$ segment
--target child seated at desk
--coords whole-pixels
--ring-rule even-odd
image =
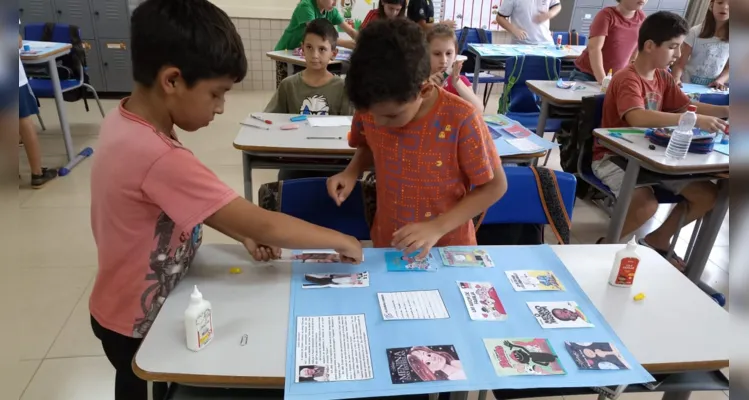
[[[636,57],[638,30],[646,17],[642,9],[641,0],[617,0],[618,5],[603,8],[595,17],[590,27],[590,32],[587,47],[575,61],[575,68],[570,76],[569,81],[596,81],[601,84],[609,69],[615,73],[628,65]]]
[[[89,303],[92,327],[116,373],[114,400],[146,400],[148,384],[134,374],[131,363],[135,354],[170,292],[187,272],[201,243],[203,223],[244,244],[253,258],[265,260],[278,257],[279,248],[333,248],[353,262],[361,261],[361,245],[355,238],[278,213],[263,210],[237,194],[204,165],[176,137],[175,126],[187,131],[195,131],[208,125],[216,114],[223,114],[225,93],[246,76],[247,68],[242,42],[229,17],[207,0],[146,0],[135,9],[131,18],[131,47],[135,90],[103,120],[91,175],[91,225],[98,252],[98,272]],[[156,384],[154,398],[164,398],[165,385]]]
[[[514,36],[513,44],[530,44],[534,45],[543,44],[554,44],[550,28],[550,20],[560,13],[562,6],[560,0],[505,0],[501,2],[498,10],[496,20],[499,25]]]
[[[677,81],[714,87],[720,90],[725,90],[729,77],[729,0],[715,0],[711,2],[703,23],[691,28],[681,48],[681,56],[672,69],[672,73]]]
[[[307,25],[303,42],[304,57],[307,63],[306,69],[283,80],[275,94],[266,107],[264,111],[270,113],[276,113],[312,115],[351,115],[353,111],[344,88],[344,79],[328,71],[327,66],[337,53],[336,45],[338,34],[333,25],[327,19],[315,19]],[[285,180],[333,175],[330,171],[297,170],[284,168],[279,171],[278,180]]]
[[[379,19],[385,19],[405,17],[406,13],[406,0],[380,0],[378,8],[369,11],[362,22],[359,29],[363,29],[370,23]]]
[[[346,23],[336,7],[336,0],[300,0],[293,11],[289,24],[276,45],[274,49],[275,51],[296,49],[302,45],[304,33],[308,24],[313,20],[322,18],[329,21],[334,25],[339,27],[352,38],[349,40],[339,40],[337,45],[353,49],[357,35],[356,30]],[[287,66],[284,62],[276,61],[276,88],[288,75]]]
[[[449,26],[442,24],[436,24],[427,34],[427,40],[430,52],[431,68],[430,82],[437,86],[442,87],[448,92],[460,97],[474,105],[478,111],[483,111],[483,103],[472,90],[470,81],[464,76],[460,74],[464,62],[455,62],[456,55],[458,50],[458,42],[454,30]],[[451,68],[450,75],[446,76],[444,75]]]
[[[419,26],[410,20],[396,19],[374,22],[361,32],[357,46],[352,55],[345,86],[349,97],[356,108],[349,143],[358,150],[346,170],[328,180],[328,194],[340,205],[349,196],[359,176],[373,165],[376,173],[377,208],[371,232],[374,247],[396,247],[408,255],[419,251],[417,258],[423,259],[434,246],[477,245],[472,218],[496,202],[506,192],[507,182],[495,146],[480,113],[473,105],[429,82],[430,62],[427,44]]]
[[[635,127],[666,127],[678,125],[679,119],[690,103],[690,98],[681,90],[671,74],[667,70],[668,66],[679,58],[681,45],[689,29],[685,20],[675,13],[660,11],[648,17],[643,23],[639,31],[638,46],[638,55],[634,63],[615,74],[607,90],[603,106],[602,128]],[[642,239],[639,244],[649,246],[665,256],[672,236],[678,228],[681,215],[687,211],[685,224],[701,217],[713,207],[717,194],[717,187],[709,181],[687,182],[663,182],[662,186],[686,198],[686,204],[678,204],[660,227]],[[628,236],[650,219],[657,211],[658,203],[650,187],[638,187],[634,191],[622,231],[622,237]],[[592,166],[594,174],[606,184],[615,196],[619,195],[625,172],[614,162],[615,154],[595,141]],[[697,105],[697,127],[710,132],[724,130],[726,125],[720,118],[728,118],[728,107],[697,103],[692,103]],[[675,258],[670,261],[679,268],[684,266],[683,260]]]

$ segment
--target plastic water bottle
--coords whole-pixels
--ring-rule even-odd
[[[685,158],[693,137],[693,129],[695,126],[697,119],[696,113],[697,108],[693,105],[689,105],[687,111],[680,118],[678,128],[672,132],[671,137],[666,150],[666,156],[671,159],[680,160]]]

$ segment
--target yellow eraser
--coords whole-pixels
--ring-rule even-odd
[[[644,299],[645,298],[645,294],[644,293],[640,293],[634,296],[634,298],[635,301],[640,301]]]
[[[238,267],[232,267],[234,268],[230,268],[229,272],[232,274],[238,274],[242,273],[242,269]]]

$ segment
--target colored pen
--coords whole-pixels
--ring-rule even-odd
[[[262,118],[253,114],[251,114],[251,118],[258,120],[270,125],[272,124],[272,121],[265,119]]]
[[[240,122],[240,126],[241,125],[249,127],[258,128],[256,129],[270,130],[270,128],[269,127],[261,126],[256,125],[243,122]]]
[[[315,139],[319,139],[323,140],[326,139],[341,140],[344,138],[340,137],[307,137],[306,139],[312,140]]]

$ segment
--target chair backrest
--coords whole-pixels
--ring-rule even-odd
[[[504,167],[507,180],[508,189],[504,196],[488,209],[484,218],[482,224],[508,224],[512,223],[533,224],[546,224],[550,223],[547,218],[538,191],[537,181],[532,170],[527,167],[509,167]],[[554,171],[558,184],[564,206],[571,220],[575,201],[576,179],[573,174],[560,171]]]
[[[32,23],[24,26],[24,40],[41,41],[44,39],[43,38],[45,23]],[[63,43],[71,43],[70,32],[70,25],[66,24],[60,24],[56,23],[52,32],[52,37],[48,41]],[[79,36],[80,38],[80,29],[78,29]]]
[[[539,107],[536,98],[526,85],[526,80],[559,80],[561,69],[561,62],[558,58],[546,56],[524,55],[526,56],[514,56],[506,59],[504,81],[504,90],[500,99],[498,114],[504,114],[511,112],[524,113],[539,112]]]
[[[370,240],[370,230],[365,218],[364,203],[361,185],[359,182],[346,201],[339,208],[327,193],[326,178],[304,178],[299,179],[283,181],[280,190],[280,204],[279,211],[314,224],[329,228],[355,237],[360,240]]]
[[[580,111],[578,119],[577,134],[576,141],[578,144],[579,153],[578,158],[578,166],[577,170],[582,173],[590,172],[592,159],[593,134],[593,130],[601,127],[603,107],[605,96],[603,93],[597,95],[583,97]]]
[[[559,34],[562,36],[562,45],[578,45],[583,46],[587,44],[587,36],[582,34],[577,33],[574,29],[573,31],[562,31],[552,32],[552,38],[555,44],[556,42],[556,38]],[[570,33],[574,34],[572,36],[577,38],[577,42],[574,41],[570,42]]]
[[[468,44],[473,44],[477,43],[482,44],[488,44],[492,43],[492,33],[489,31],[477,28],[464,27],[463,29],[456,31],[457,42],[459,47],[458,54],[460,54],[467,49]],[[463,36],[465,33],[465,37]]]
[[[709,104],[723,106],[729,106],[729,94],[719,93],[704,93],[699,96],[699,102]]]

